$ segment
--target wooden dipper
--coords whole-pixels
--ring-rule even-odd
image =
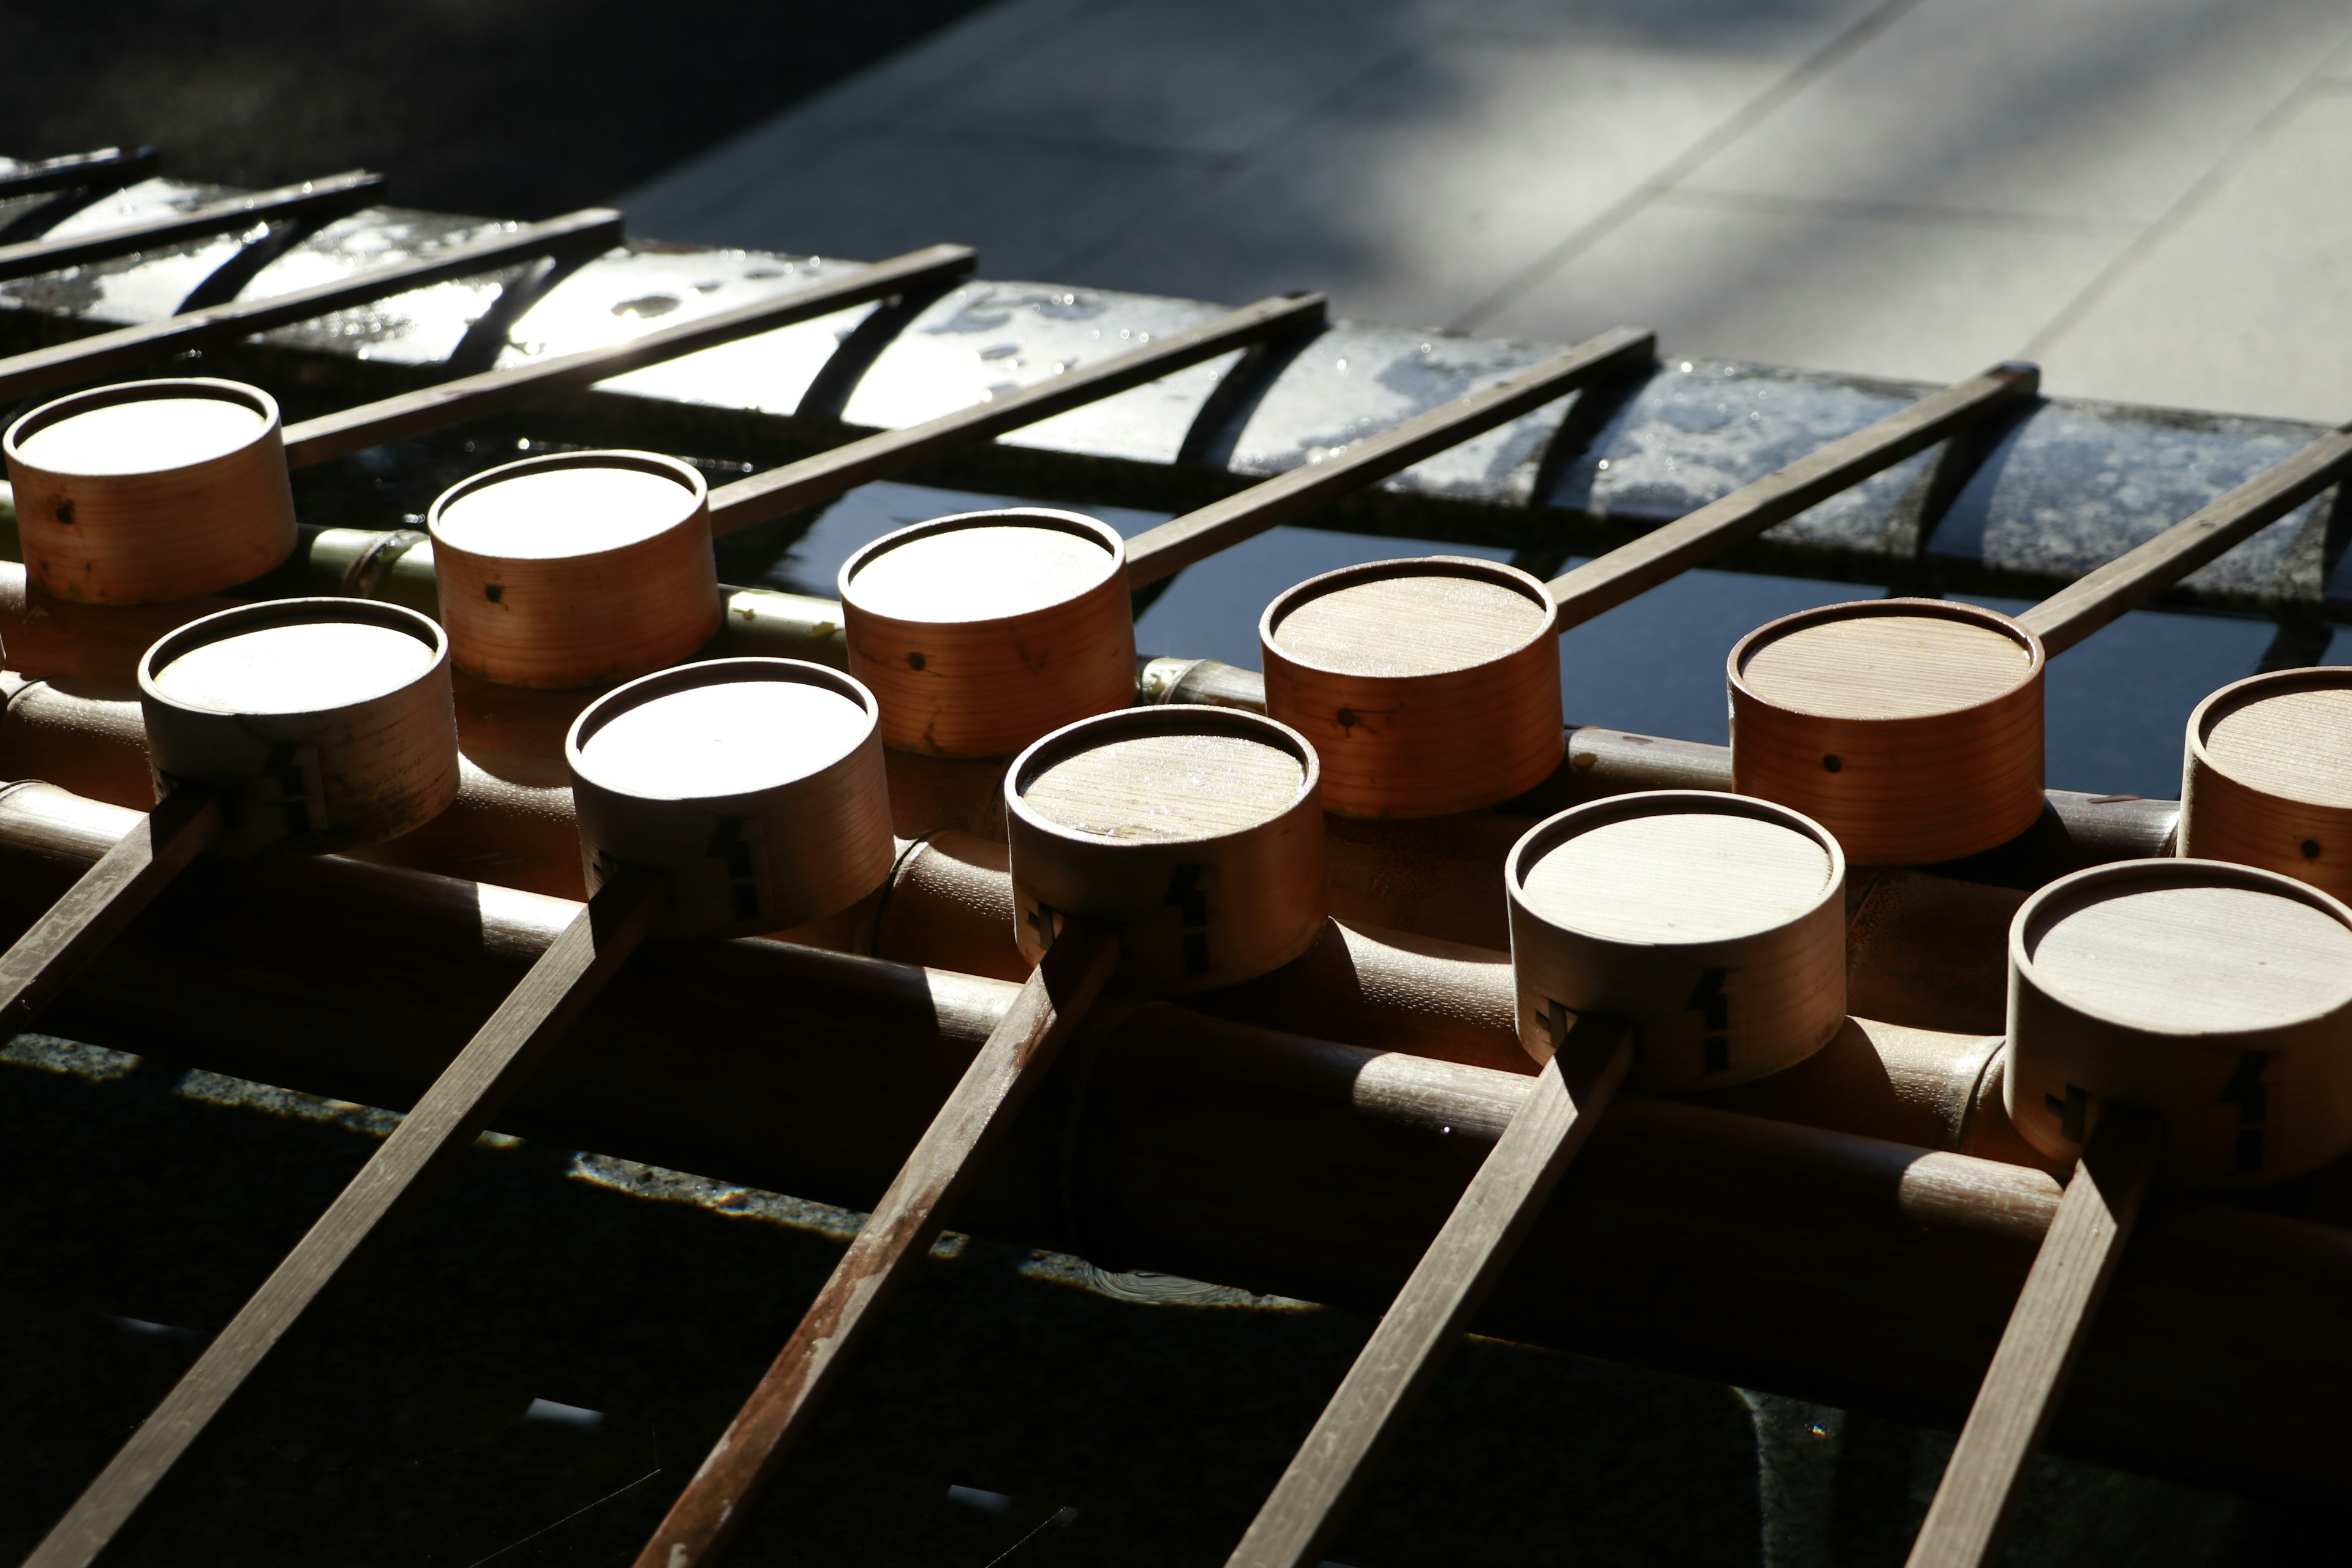
[[[2166,1131],[2165,1179],[2179,1186],[2245,1186],[2301,1175],[2352,1148],[2352,910],[2329,895],[2274,872],[2211,859],[2128,861],[2074,874],[2046,886],[2021,907],[2010,931],[2011,1005],[2004,1101],[2020,1133],[2054,1159],[2077,1155],[2107,1103],[2127,1104],[2162,1117]]]
[[[1834,837],[1798,813],[1767,802],[1694,790],[1609,796],[1539,823],[1516,844],[1505,866],[1520,1042],[1538,1061],[1549,1060],[1578,1014],[1599,1014],[1630,1022],[1635,1029],[1634,1083],[1654,1093],[1727,1087],[1783,1069],[1812,1055],[1835,1035],[1845,1018],[1844,858]]]
[[[1558,768],[1564,752],[1556,606],[1540,580],[1511,567],[1472,558],[1438,556],[1358,564],[1318,575],[1277,595],[1261,618],[1266,713],[1308,736],[1322,761],[1325,809],[1348,817],[1418,817],[1490,806],[1530,789]]]
[[[2311,1172],[2352,1149],[2352,907],[2293,879],[2258,868],[2207,859],[2149,859],[2095,868],[2052,882],[2021,906],[2010,931],[2011,992],[2003,1102],[2016,1129],[2044,1153],[2079,1157],[1908,1559],[1909,1568],[1978,1568],[1997,1559],[2007,1523],[2147,1194],[2160,1176],[2174,1185],[2236,1188]]]
[[[599,451],[538,456],[495,468],[459,482],[436,500],[428,515],[441,618],[449,630],[452,661],[458,670],[502,685],[547,688],[591,687],[630,679],[685,659],[718,634],[720,609],[704,481],[691,465],[641,451]]]
[[[875,697],[854,679],[824,667],[786,659],[747,658],[708,661],[641,677],[596,700],[574,722],[566,742],[585,877],[593,893],[625,866],[661,872],[670,892],[655,933],[668,938],[755,934],[797,925],[853,905],[885,879],[895,858]]]
[[[1829,828],[1855,864],[1923,864],[1952,859],[1994,847],[2030,827],[2042,811],[2043,646],[2032,629],[1996,611],[1939,600],[1897,598],[1836,605],[1790,615],[1751,632],[1731,649],[1728,665],[1734,783],[1738,792],[1790,806]]]
[[[566,742],[592,896],[316,1223],[87,1490],[50,1540],[103,1542],[130,1520],[320,1298],[368,1255],[389,1225],[430,1190],[560,1043],[647,936],[697,938],[777,929],[855,901],[885,878],[894,859],[874,699],[851,678],[822,667],[779,659],[738,658],[654,673],[602,696],[581,715]],[[420,622],[413,613],[364,600],[333,602]]]
[[[898,529],[866,544],[845,562],[838,576],[851,672],[870,687],[881,703],[883,742],[893,749],[956,757],[1009,757],[1052,730],[1134,701],[1135,652],[1124,541],[1115,529],[1074,512],[1024,508],[951,515]]]
[[[2179,843],[2182,856],[2231,861],[2292,876],[2340,899],[2352,900],[2352,668],[2326,667],[2265,672],[2225,686],[2200,702],[2188,721]]]
[[[419,826],[456,801],[460,773],[445,636],[437,624],[405,608],[331,597],[268,602],[228,608],[178,627],[147,650],[138,666],[146,747],[159,803],[0,958],[0,1037],[21,1029],[205,848],[242,856],[272,845],[318,853],[373,844]]]
[[[1250,713],[1215,709],[1129,709],[1081,721],[1038,740],[1014,761],[1004,783],[1017,942],[1024,957],[1036,963],[1063,921],[1076,916],[1116,930],[1125,952],[1121,975],[1139,988],[1168,994],[1235,984],[1285,964],[1311,946],[1324,924],[1323,837],[1317,752],[1296,730]]]
[[[456,801],[459,774],[446,637],[436,622],[400,606],[344,597],[257,602],[201,617],[163,637],[142,658],[138,674],[141,703],[159,796],[193,784],[218,794],[227,820],[215,850],[237,856],[274,846],[317,853],[372,845],[419,827]]]
[[[278,403],[260,389],[211,378],[135,381],[73,394],[39,406],[16,421],[0,442],[15,492],[24,559],[34,582],[58,599],[117,605],[167,602],[211,594],[257,578],[288,558],[298,541]]]

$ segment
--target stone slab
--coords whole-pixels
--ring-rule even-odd
[[[2052,387],[2061,393],[2336,422],[2352,416],[2352,95],[2312,95],[2177,227],[2163,235],[2080,317],[2058,333],[2046,353]]]
[[[1958,213],[2156,222],[2342,39],[2352,22],[2336,0],[1924,0],[1692,176],[1691,188],[1822,200],[1883,203]]]
[[[2095,279],[2135,237],[2128,227],[1977,224],[1799,204],[1675,198],[1651,204],[1493,317],[1485,330],[1561,340],[1588,332],[1601,320],[1635,319],[1655,326],[1666,351],[1887,377],[1947,382],[2018,354],[2040,328]]]

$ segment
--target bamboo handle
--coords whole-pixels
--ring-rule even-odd
[[[1994,1560],[2000,1540],[2158,1169],[2163,1142],[2161,1121],[2144,1113],[2111,1105],[2105,1107],[2039,1250],[1912,1551],[1906,1568],[1977,1568]]]
[[[667,893],[661,879],[631,871],[608,882],[569,924],[356,1176],[26,1561],[25,1568],[86,1568],[100,1561],[170,1474],[331,1285],[349,1276],[404,1214],[435,1187],[637,947]]]
[[[1829,444],[1769,475],[1567,573],[1547,585],[1561,610],[1558,625],[1562,632],[1581,624],[2014,403],[2032,396],[2038,390],[2039,369],[2030,364],[2008,363],[1942,390],[1867,427]]]
[[[149,145],[126,153],[115,146],[82,153],[69,154],[22,164],[0,175],[0,198],[11,198],[42,192],[82,186],[94,192],[116,189],[135,180],[152,175],[159,163],[158,150]]]
[[[636,1560],[637,1568],[689,1568],[716,1562],[730,1546],[766,1484],[810,1425],[887,1306],[916,1272],[940,1230],[1117,967],[1119,942],[1108,928],[1076,921],[1064,927],[933,1120],[778,1356]]]
[[[0,1040],[22,1030],[97,952],[152,900],[199,852],[218,836],[225,823],[221,802],[215,791],[185,784],[163,798],[77,880],[45,917],[0,956]]]
[[[1632,1060],[1632,1031],[1586,1018],[1574,1030],[1587,1037],[1580,1047],[1566,1042],[1537,1077],[1527,1098],[1407,1281],[1231,1557],[1225,1568],[1314,1568],[1411,1412],[1427,1390],[1539,1215],[1563,1173],[1605,1110]],[[1578,1059],[1577,1082],[1571,1087],[1562,1068],[1570,1056]]]
[[[1270,297],[1191,329],[1094,363],[1073,366],[1061,375],[906,428],[882,432],[719,488],[710,497],[713,535],[725,535],[929,459],[960,446],[982,441],[1271,337],[1320,324],[1327,306],[1323,296]]]
[[[452,279],[488,272],[510,263],[555,252],[605,248],[622,238],[623,216],[610,209],[588,209],[463,245],[428,251],[405,261],[368,269],[348,278],[259,300],[235,301],[0,358],[0,398],[16,398],[59,385],[99,379],[189,349],[236,339]]]
[[[1349,446],[1318,464],[1303,464],[1232,496],[1139,534],[1128,542],[1129,586],[1140,589],[1234,543],[1241,542],[1636,363],[1646,363],[1654,353],[1654,334],[1645,330],[1616,327],[1493,386],[1460,397]]]
[[[179,241],[244,228],[256,221],[272,221],[305,214],[322,218],[358,208],[371,199],[383,184],[383,175],[353,171],[194,206],[158,217],[61,238],[42,238],[0,247],[0,279],[14,279],[84,264]]]
[[[977,254],[967,247],[940,244],[867,266],[837,279],[663,328],[610,346],[486,372],[300,422],[284,432],[289,468],[300,468],[593,384],[642,367],[930,284],[944,284],[972,270]]]
[[[2050,656],[2067,649],[2210,562],[2341,478],[2352,465],[2352,425],[2321,437],[2148,541],[2092,572],[2022,614],[2019,619],[2040,637]]]

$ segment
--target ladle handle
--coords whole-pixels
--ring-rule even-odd
[[[1225,1568],[1314,1568],[1423,1394],[1432,1384],[1612,1097],[1632,1061],[1633,1032],[1622,1026],[1589,1016],[1576,1021],[1389,1310],[1231,1557]]]
[[[85,1568],[102,1560],[177,1466],[333,1284],[347,1277],[448,1172],[641,942],[667,892],[660,878],[632,869],[608,881],[546,950],[506,999],[336,1199],[31,1554],[24,1568]]]
[[[75,882],[49,910],[0,957],[0,1041],[24,1029],[98,952],[139,914],[205,847],[217,837],[225,819],[219,796],[207,787],[183,784],[166,796]]]
[[[2143,1112],[2111,1104],[2103,1108],[2019,1297],[1911,1552],[1906,1568],[1976,1568],[1995,1560],[2005,1529],[2158,1169],[2162,1145],[2162,1122]]]
[[[698,1568],[719,1560],[748,1516],[758,1494],[806,1429],[891,1300],[919,1267],[938,1232],[1108,981],[1119,958],[1118,939],[1106,927],[1075,921],[1064,927],[935,1117],[780,1353],[637,1558],[638,1568]]]

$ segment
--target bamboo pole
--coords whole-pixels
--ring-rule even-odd
[[[1630,1096],[1622,1100],[1475,1322],[1477,1330],[1929,1422],[1960,1419],[2058,1200],[2057,1184],[2034,1170]],[[1075,1044],[964,1204],[966,1227],[1021,1243],[1339,1304],[1377,1308],[1391,1296],[1526,1094],[1527,1077],[1333,1045],[1154,1005],[1108,1013]],[[862,1208],[872,1204],[1015,993],[1013,985],[756,941],[649,949],[496,1124],[519,1134]],[[79,1038],[367,1104],[406,1106],[577,909],[574,904],[330,858],[236,866],[203,861],[58,1002],[52,1026]],[[2052,1436],[2053,1447],[2090,1458],[2222,1487],[2330,1497],[2352,1455],[2330,1391],[2352,1372],[2352,1177],[2332,1171],[2263,1194],[2263,1214],[2236,1199],[2167,1200],[2144,1223]],[[0,930],[14,930],[111,842],[114,812],[37,786],[0,800]]]

